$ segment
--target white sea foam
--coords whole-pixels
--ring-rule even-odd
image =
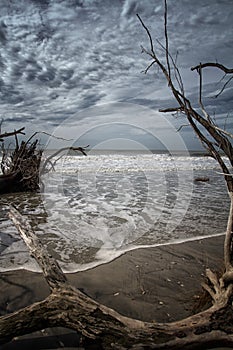
[[[125,252],[140,247],[156,246],[198,239],[209,236],[214,236],[224,231],[227,219],[228,197],[220,174],[213,159],[205,157],[170,156],[172,155],[146,153],[148,154],[122,154],[90,155],[86,157],[66,156],[59,160],[55,171],[44,177],[45,191],[43,195],[18,194],[6,196],[6,201],[13,201],[20,206],[24,213],[28,214],[36,232],[44,245],[49,251],[60,263],[65,272],[71,272],[83,270],[110,261]],[[0,271],[4,271],[24,268],[35,271],[39,270],[36,263],[30,258],[26,246],[19,238],[16,230],[5,216],[3,211],[0,226]],[[206,183],[193,182],[196,176],[208,176],[211,180]]]

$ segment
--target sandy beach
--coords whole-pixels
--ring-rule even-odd
[[[87,271],[67,275],[71,283],[98,301],[110,307],[127,316],[147,321],[167,322],[177,320],[190,315],[197,310],[198,298],[201,292],[200,284],[204,277],[205,269],[221,270],[223,263],[223,236],[219,236],[190,242],[144,249],[138,249],[125,254],[111,262]],[[34,273],[23,270],[0,273],[0,315],[14,311],[29,304],[44,299],[49,293],[48,286],[40,273]],[[69,330],[63,329],[48,329],[18,338],[9,343],[2,346],[1,350],[26,349],[83,349],[79,344],[79,338],[77,334]]]

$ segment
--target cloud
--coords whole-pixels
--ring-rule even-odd
[[[123,1],[91,0],[64,0],[44,1],[34,0],[10,1],[2,0],[0,19],[0,70],[1,74],[0,85],[0,111],[15,129],[17,120],[22,124],[30,118],[35,121],[34,125],[44,123],[46,128],[52,127],[81,110],[98,104],[116,101],[127,102],[147,106],[155,110],[175,105],[166,84],[156,69],[146,74],[141,73],[150,62],[149,56],[140,54],[140,45],[149,47],[148,37],[136,17],[137,11],[150,29],[153,37],[164,44],[163,15],[163,3],[147,0],[127,0]],[[195,101],[197,100],[197,76],[190,72],[190,66],[206,60],[216,60],[230,66],[233,55],[233,27],[232,23],[233,9],[229,1],[198,0],[194,3],[186,0],[168,2],[168,11],[170,47],[172,53],[179,51],[178,64],[184,77],[186,89],[190,97]],[[232,86],[230,83],[223,100],[207,99],[208,108],[216,113],[228,113],[232,107],[231,96]],[[205,81],[205,90],[208,97],[216,88],[212,72]],[[93,114],[89,117],[80,115],[77,117],[91,122],[94,118]],[[113,119],[114,115],[110,118],[111,109],[104,118]],[[159,45],[157,51],[159,55],[164,53]]]
[[[3,22],[5,21],[1,21],[0,24],[0,41],[2,45],[6,45],[5,44],[7,40],[7,27],[5,23]]]

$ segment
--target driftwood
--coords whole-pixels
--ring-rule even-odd
[[[16,192],[29,191],[33,192],[39,190],[39,172],[42,154],[42,150],[38,148],[38,140],[31,142],[34,135],[26,141],[22,141],[19,145],[18,135],[25,135],[25,127],[20,128],[20,129],[10,132],[1,133],[0,138],[2,143],[1,148],[2,154],[1,165],[1,169],[2,173],[0,176],[0,194],[12,192]],[[4,139],[12,136],[16,137],[15,138],[15,145],[13,150],[5,149]]]
[[[14,337],[49,327],[55,327],[60,326],[72,329],[82,334],[84,338],[98,345],[100,349],[200,349],[200,343],[202,349],[220,346],[233,346],[233,311],[231,299],[232,295],[232,284],[226,282],[222,276],[219,280],[212,271],[207,270],[208,285],[203,286],[209,291],[212,298],[213,304],[210,308],[197,314],[177,322],[167,323],[145,322],[123,316],[117,312],[95,301],[68,283],[66,278],[55,259],[49,255],[33,231],[28,222],[15,208],[11,208],[9,215],[27,246],[32,256],[36,259],[51,290],[51,294],[44,300],[36,303],[10,314],[0,317],[0,340],[2,344],[9,341]]]
[[[41,161],[42,153],[43,153],[41,149],[38,149],[38,139],[31,143],[29,141],[25,142],[23,140],[19,146],[18,141],[16,137],[16,145],[14,150],[8,153],[3,147],[3,152],[1,164],[2,175],[0,175],[0,193],[16,192],[29,191],[34,192],[39,190],[39,172]]]
[[[35,192],[40,190],[40,176],[54,168],[54,166],[57,160],[55,157],[63,151],[78,151],[85,155],[85,147],[68,147],[59,149],[42,161],[43,149],[39,147],[39,143],[38,139],[32,141],[39,132],[35,132],[27,141],[22,141],[19,146],[17,135],[20,134],[24,134],[24,128],[21,128],[13,132],[7,132],[0,135],[0,138],[2,142],[2,154],[1,167],[2,173],[0,176],[0,194],[16,192]],[[4,145],[3,139],[11,136],[15,136],[15,148],[12,150],[6,149]]]

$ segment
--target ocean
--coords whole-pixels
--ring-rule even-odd
[[[226,228],[229,205],[229,200],[223,176],[215,160],[209,157],[200,156],[161,154],[150,152],[91,152],[86,156],[65,155],[58,160],[54,170],[42,177],[43,189],[42,194],[22,193],[6,194],[1,197],[0,230],[0,272],[21,269],[40,271],[38,265],[29,255],[27,248],[7,215],[9,202],[16,205],[21,212],[27,216],[34,230],[46,248],[58,261],[65,272],[78,272],[110,261],[125,252],[141,247],[150,247],[214,236],[223,234]],[[208,178],[208,182],[196,181],[200,177]]]

